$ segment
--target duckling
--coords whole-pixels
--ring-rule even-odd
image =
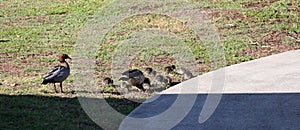
[[[155,73],[157,72],[150,67],[147,67],[145,70],[146,74],[151,77],[155,77],[157,73]]]
[[[186,72],[188,73],[184,73],[183,76],[183,80],[188,80],[194,77],[192,73],[190,72]]]
[[[181,69],[178,69],[177,73],[181,75],[182,75],[186,73],[190,73],[188,72],[190,71],[184,68],[179,68]]]
[[[176,69],[176,66],[175,65],[171,65],[171,66],[164,67],[166,68],[164,69],[167,74],[168,74]]]
[[[142,85],[144,89],[145,92],[146,90],[146,92],[150,90],[150,84],[146,83],[143,83]]]
[[[115,86],[113,84],[114,82],[111,78],[107,77],[103,79],[102,82],[103,85],[111,86]]]
[[[168,76],[165,77],[165,82],[170,86],[172,83],[172,78]]]
[[[178,71],[178,72],[180,75],[184,75],[183,76],[182,80],[184,81],[190,79],[194,77],[192,73],[188,70],[184,68],[180,68]]]
[[[164,76],[162,75],[158,75],[155,77],[155,81],[159,83],[163,83],[165,80],[164,81]]]
[[[43,80],[42,84],[44,84],[44,85],[49,83],[53,83],[55,92],[58,93],[58,90],[56,88],[55,83],[60,83],[60,88],[62,93],[63,93],[62,84],[62,83],[70,74],[70,69],[69,64],[64,60],[68,59],[72,59],[66,54],[61,54],[59,57],[60,65],[58,66],[53,67],[43,78]]]
[[[158,75],[155,77],[155,81],[159,84],[162,85],[167,88],[167,87],[171,85],[172,81],[171,77],[168,76]]]
[[[131,86],[135,86],[141,90],[145,91],[142,85],[144,83],[145,77],[143,73],[141,73],[143,72],[137,69],[130,70],[132,69],[129,70],[124,72],[123,72],[121,77],[120,80],[125,81],[127,81]]]
[[[144,90],[147,91],[150,89],[151,85],[151,83],[149,82],[151,82],[149,78],[145,78],[144,83],[142,85]]]
[[[120,85],[121,91],[125,92],[123,93],[128,93],[130,85],[126,82],[124,81],[122,81]]]

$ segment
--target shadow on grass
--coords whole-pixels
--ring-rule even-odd
[[[89,118],[82,108],[77,98],[69,98],[53,97],[29,95],[23,95],[19,96],[15,95],[14,96],[6,95],[0,95],[0,128],[3,129],[73,129],[103,129],[100,127]],[[126,115],[139,105],[139,103],[135,103],[128,101],[125,99],[107,98],[109,99],[98,99],[101,100],[105,100],[115,109],[121,113]]]
[[[0,38],[0,43],[3,42],[9,42],[11,40],[1,39]],[[0,15],[0,17],[1,17],[1,16]]]

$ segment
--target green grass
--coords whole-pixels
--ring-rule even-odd
[[[99,9],[110,2],[109,0],[103,1],[92,0],[66,1],[55,1],[45,0],[39,1],[18,0],[14,1],[0,1],[0,95],[0,118],[1,120],[0,127],[6,129],[100,129],[81,109],[77,99],[70,92],[74,91],[73,78],[69,77],[64,83],[67,94],[54,94],[52,86],[45,86],[40,85],[42,76],[50,67],[57,65],[57,55],[61,53],[72,54],[75,46],[78,35],[87,21],[93,19],[93,14],[97,13]],[[299,1],[279,0],[273,2],[269,0],[252,1],[248,0],[223,0],[216,2],[209,0],[190,0],[194,4],[200,8],[207,11],[207,15],[218,30],[219,35],[224,48],[227,65],[235,64],[286,51],[300,49],[299,39],[300,41],[300,12]],[[106,76],[110,77],[110,63],[115,49],[119,46],[118,42],[131,38],[130,34],[137,31],[147,29],[158,29],[167,30],[175,34],[180,38],[184,40],[195,57],[197,63],[197,67],[201,70],[200,74],[208,72],[216,68],[211,68],[211,62],[207,50],[203,44],[187,26],[182,22],[165,15],[151,14],[144,14],[131,17],[124,20],[114,26],[106,36],[104,41],[100,42],[96,60],[97,64],[97,76],[101,79]],[[154,66],[157,70],[162,70],[163,65],[176,64],[176,60],[172,57],[176,52],[167,52],[163,50],[150,48],[141,50],[132,61],[131,67],[140,68],[147,66]],[[136,107],[138,103],[127,102],[122,96],[110,94],[106,100],[117,110],[121,113],[126,115]],[[107,87],[99,86],[102,90],[108,92],[114,92],[117,90],[111,86]],[[137,100],[145,100],[146,97],[141,97]],[[161,39],[153,39],[157,42]]]

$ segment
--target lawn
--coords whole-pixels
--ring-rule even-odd
[[[0,1],[0,8],[0,93],[0,116],[1,122],[0,127],[6,129],[101,129],[85,113],[81,107],[76,94],[76,85],[72,76],[67,79],[64,83],[66,94],[59,94],[53,93],[53,87],[41,84],[43,74],[51,67],[58,64],[57,55],[62,53],[73,54],[78,38],[86,23],[94,18],[94,14],[98,14],[99,9],[107,5],[112,1],[106,0],[102,1],[90,0],[67,1],[63,0],[58,1],[43,0],[39,1],[17,0],[15,1]],[[196,6],[205,11],[212,24],[217,28],[224,51],[227,66],[287,51],[300,49],[300,2],[295,0],[262,0],[258,1],[242,0],[189,0]],[[129,113],[150,95],[142,95],[135,93],[133,97],[140,102],[130,101],[123,96],[115,93],[117,90],[113,87],[101,85],[100,80],[106,76],[110,77],[112,55],[117,47],[119,42],[130,38],[130,34],[136,30],[151,29],[167,30],[185,40],[193,55],[197,64],[196,67],[199,71],[198,76],[213,70],[212,64],[205,47],[195,36],[183,23],[168,16],[155,14],[144,14],[128,18],[115,25],[106,35],[105,40],[100,43],[94,59],[96,65],[95,72],[99,80],[99,92],[104,93],[105,100],[115,109],[125,115]],[[139,52],[138,56],[134,57],[128,67],[141,69],[147,66],[151,66],[158,70],[163,70],[163,65],[176,64],[176,59],[172,58],[173,53],[157,49],[147,49]],[[82,97],[92,100],[92,98]]]

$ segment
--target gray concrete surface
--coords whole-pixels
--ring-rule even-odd
[[[291,93],[300,92],[299,82],[300,80],[300,50],[295,50],[297,51],[292,51],[255,60],[234,65],[215,71],[210,72],[173,87],[161,93],[162,94],[177,94],[212,93],[284,93],[282,92]],[[217,84],[224,85],[222,86],[213,87]]]
[[[251,61],[231,66],[202,75],[177,85],[165,91],[146,101],[126,117],[122,122],[119,129],[126,129],[130,130],[139,129],[174,129],[178,130],[185,129],[272,129],[300,129],[300,50],[296,50]]]

